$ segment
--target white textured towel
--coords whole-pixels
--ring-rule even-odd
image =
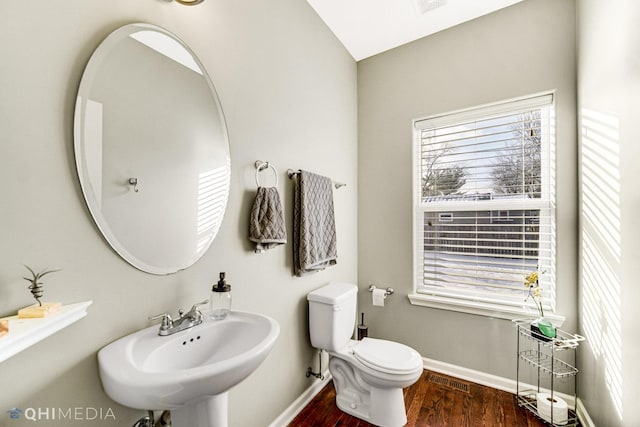
[[[287,242],[286,230],[282,206],[279,194],[276,187],[259,187],[253,205],[250,216],[250,226],[249,239],[256,244],[255,252],[259,253]]]
[[[332,182],[330,178],[304,171],[300,171],[297,181],[294,187],[294,203],[293,250],[294,272],[296,276],[302,276],[308,273],[322,270],[337,263],[337,252],[334,207],[333,201]]]

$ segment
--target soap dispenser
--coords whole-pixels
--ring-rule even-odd
[[[219,281],[212,286],[212,292],[210,302],[210,313],[209,315],[211,319],[218,320],[224,319],[229,313],[231,308],[231,285],[226,282],[224,272],[220,272]]]

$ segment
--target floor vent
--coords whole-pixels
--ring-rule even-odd
[[[458,380],[450,380],[449,385],[450,387],[463,392],[467,393],[471,392],[469,390],[469,384],[465,382],[462,382]]]
[[[469,387],[469,383],[455,379],[438,375],[431,373],[428,378],[428,381],[433,383],[453,389],[459,391],[466,393],[470,393]]]

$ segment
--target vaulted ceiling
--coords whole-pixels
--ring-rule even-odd
[[[357,61],[393,48],[517,3],[523,0],[307,0],[354,58]]]

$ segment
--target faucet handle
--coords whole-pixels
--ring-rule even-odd
[[[202,313],[198,309],[197,307],[201,305],[207,304],[210,300],[204,300],[204,301],[194,304],[191,309],[189,313],[192,318],[199,323],[202,321]]]
[[[172,327],[173,325],[173,321],[169,313],[163,313],[161,314],[160,314],[148,317],[148,320],[156,320],[162,318],[162,321],[160,329],[168,329]]]
[[[198,306],[208,304],[209,302],[208,298],[207,300],[202,301],[193,305],[191,309],[191,311],[196,311]]]

